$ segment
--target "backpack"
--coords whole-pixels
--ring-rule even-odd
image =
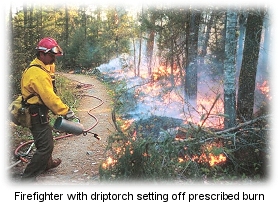
[[[31,94],[24,100],[23,96],[21,95],[18,96],[8,107],[11,119],[12,122],[23,127],[26,127],[30,128],[31,126],[31,117],[29,111],[29,105],[27,102],[28,98],[29,99],[36,95],[35,94]],[[41,69],[45,71],[46,71],[41,65],[37,64],[32,64],[26,69],[28,69],[33,66],[39,67]]]
[[[22,95],[19,95],[8,107],[11,119],[12,122],[23,127],[27,127],[30,128],[31,126],[31,117],[29,111],[29,105],[27,102],[27,100],[36,95],[32,94],[30,96],[29,95],[25,101]]]

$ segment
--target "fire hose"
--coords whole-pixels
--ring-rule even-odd
[[[99,122],[98,118],[90,112],[93,110],[101,106],[104,102],[103,100],[98,97],[91,95],[86,94],[82,94],[81,97],[91,97],[96,99],[100,101],[100,103],[89,110],[87,112],[88,115],[92,117],[95,121],[96,122],[89,127],[90,128],[84,129],[82,124],[80,124],[80,121],[76,122],[66,120],[61,117],[58,117],[55,122],[54,127],[56,129],[60,131],[62,131],[66,133],[67,134],[55,137],[54,136],[54,140],[58,140],[77,135],[83,134],[84,136],[88,134],[88,133],[93,134],[96,139],[100,140],[101,138],[95,133],[91,131]],[[15,149],[14,154],[19,160],[15,163],[10,166],[9,169],[17,165],[21,162],[28,162],[28,160],[23,156],[25,155],[19,155],[19,150],[23,147],[30,144],[30,146],[26,152],[24,153],[28,154],[32,148],[32,144],[34,144],[34,140],[31,140],[21,144]],[[93,87],[94,85],[89,84],[85,84],[77,81],[79,83],[81,83],[76,87],[81,88],[83,88],[83,90],[89,89]]]

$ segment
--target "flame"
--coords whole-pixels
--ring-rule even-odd
[[[214,142],[201,146],[202,154],[200,155],[194,155],[191,157],[187,155],[178,158],[178,161],[181,163],[185,161],[191,161],[201,163],[207,163],[212,167],[219,164],[225,163],[227,159],[225,155],[223,153],[217,154],[216,155],[212,152],[214,149],[221,148],[222,144],[219,142],[220,143]],[[187,148],[188,147],[184,147],[185,152]]]
[[[104,163],[103,161],[102,167],[105,169],[111,167],[109,166],[114,166],[117,162],[117,160],[112,159],[114,158],[108,157]]]
[[[267,80],[266,80],[261,84],[257,83],[257,89],[261,91],[260,92],[264,95],[270,100],[272,98],[269,93],[270,92],[270,88]]]
[[[202,154],[198,155],[194,155],[192,156],[186,155],[179,157],[178,158],[178,162],[180,163],[188,161],[191,161],[199,163],[207,163],[212,167],[219,164],[225,163],[227,159],[221,148],[223,143],[219,142],[210,142],[212,143],[203,144],[201,148]],[[123,155],[127,147],[128,147],[130,154],[133,154],[133,149],[129,146],[131,146],[131,141],[130,143],[129,141],[125,143],[123,147],[117,147],[115,150],[115,154],[120,155],[118,156]],[[102,165],[103,168],[106,169],[113,166],[117,163],[117,160],[112,158],[113,157],[109,156]],[[220,154],[214,154],[214,149],[221,149]],[[147,152],[143,153],[143,157],[150,157],[150,155]],[[187,151],[188,147],[184,147],[183,151]]]
[[[215,128],[222,129],[224,126],[224,116],[220,114],[225,112],[224,111],[224,104],[222,99],[220,98],[216,101],[216,96],[210,97],[206,97],[208,98],[202,97],[199,93],[197,100],[197,108],[193,108],[193,113],[191,113],[189,117],[186,116],[184,120],[184,124],[188,124],[190,123],[195,124],[199,126],[202,126]]]
[[[180,69],[175,65],[173,66],[173,70],[172,72],[171,67],[167,67],[164,65],[159,65],[159,66],[152,69],[152,75],[147,74],[149,73],[141,72],[141,77],[144,78],[150,78],[154,81],[156,81],[160,79],[160,78],[167,77],[172,74],[175,75],[179,75]]]
[[[124,131],[126,131],[134,121],[134,119],[128,119],[130,120],[126,120],[122,123],[124,124],[119,127]],[[122,119],[118,119],[119,121]]]
[[[141,72],[141,78],[149,78],[153,81],[135,88],[135,97],[137,97],[139,101],[146,105],[150,106],[151,104],[158,109],[162,105],[168,105],[168,110],[178,110],[178,103],[184,104],[185,103],[184,99],[179,92],[174,91],[167,94],[162,93],[163,86],[172,88],[171,83],[157,82],[162,78],[168,78],[172,73],[175,78],[180,75],[179,70],[176,66],[172,69],[163,65],[153,69],[152,76]],[[190,112],[189,116],[182,112],[181,118],[185,120],[185,123],[192,123],[201,126],[220,128],[223,128],[224,117],[219,114],[224,114],[224,106],[223,101],[220,97],[217,101],[217,97],[219,90],[212,90],[211,94],[206,95],[198,92],[197,99],[194,106]],[[218,164],[224,163],[227,159],[224,153],[214,152],[215,148],[221,148],[222,146],[216,143],[210,143],[212,144],[207,144],[201,147],[201,155],[178,157],[178,162],[183,162],[188,160],[200,163],[208,163],[211,167]],[[122,146],[115,148],[114,154],[116,159],[122,155],[129,149],[130,154],[133,154],[133,149],[130,141],[127,141]],[[134,121],[133,119],[123,121],[121,128],[124,132],[128,129]],[[118,162],[111,157],[108,158],[102,166],[105,168],[112,166]],[[136,141],[136,130],[132,135],[132,139]],[[143,153],[143,157],[149,157],[149,153]],[[160,100],[153,100],[153,98],[160,98]],[[266,88],[266,83],[261,86]],[[174,102],[178,102],[177,104],[173,105]],[[206,87],[208,91],[210,87]],[[121,121],[123,120],[119,119],[117,120]]]
[[[140,103],[144,104],[144,106],[150,107],[151,111],[157,112],[161,113],[162,112],[172,115],[172,111],[176,111],[176,116],[189,122],[200,125],[203,121],[203,126],[212,127],[223,129],[224,116],[221,115],[224,113],[224,104],[222,99],[220,98],[216,101],[217,96],[222,86],[218,86],[210,90],[209,86],[205,85],[205,82],[200,82],[199,84],[203,90],[207,92],[211,91],[210,93],[198,92],[196,101],[191,101],[190,104],[184,105],[186,102],[183,96],[182,90],[177,89],[172,86],[171,82],[167,82],[164,80],[157,82],[162,78],[167,78],[171,75],[171,68],[164,66],[160,66],[157,68],[153,69],[152,78],[152,82],[150,82],[137,88],[135,91],[135,95]],[[183,81],[179,79],[180,77],[179,68],[174,66],[172,74],[176,80],[176,84]],[[202,116],[207,114],[209,111],[210,113],[205,121],[201,120]],[[169,88],[170,91],[163,92],[163,86]],[[211,110],[211,108],[214,103],[214,106]],[[178,108],[182,110],[183,111],[179,111]],[[189,106],[186,108],[184,107]]]
[[[226,161],[226,156],[224,154],[220,154],[217,156],[210,153],[209,156],[210,160],[209,158],[209,164],[210,166],[214,166],[215,165]]]
[[[130,154],[132,155],[134,151],[133,152],[132,145],[131,141],[125,141],[122,146],[115,146],[112,150],[113,154],[116,154],[114,155],[108,156],[106,160],[102,163],[102,168],[107,169],[110,167],[114,166],[118,161],[117,162],[118,157],[122,156],[127,150],[128,149]],[[113,158],[113,156],[116,156],[116,158]],[[134,138],[133,140],[135,140]]]
[[[270,87],[269,89],[268,82],[269,81],[265,81],[260,85],[261,84],[257,84],[258,89],[262,91],[261,92],[265,94],[269,93]]]

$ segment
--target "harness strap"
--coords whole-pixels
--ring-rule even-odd
[[[33,94],[32,94],[30,95],[25,99],[22,97],[22,103],[23,103],[27,105],[27,100],[37,95]]]
[[[39,64],[33,64],[29,66],[28,69],[34,66],[38,67],[43,70],[47,72],[48,74],[48,72],[44,67]]]

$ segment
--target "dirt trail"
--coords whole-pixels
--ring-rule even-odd
[[[107,139],[110,134],[115,131],[111,116],[111,107],[112,103],[110,98],[107,93],[105,86],[95,78],[87,75],[77,74],[63,74],[62,75],[72,80],[85,84],[93,85],[93,87],[83,91],[83,95],[89,95],[94,97],[83,96],[79,107],[76,113],[80,120],[86,130],[96,123],[96,120],[89,115],[88,111],[97,106],[101,103],[100,98],[102,100],[103,104],[90,112],[92,114],[98,119],[98,123],[91,131],[97,134],[101,137],[101,140],[97,140],[90,132],[86,135],[73,136],[62,139],[56,140],[53,155],[54,158],[61,157],[62,162],[58,167],[47,172],[39,176],[36,183],[43,184],[59,184],[57,185],[66,184],[93,184],[99,182],[99,166],[101,162],[105,157],[105,148],[107,145]]]

